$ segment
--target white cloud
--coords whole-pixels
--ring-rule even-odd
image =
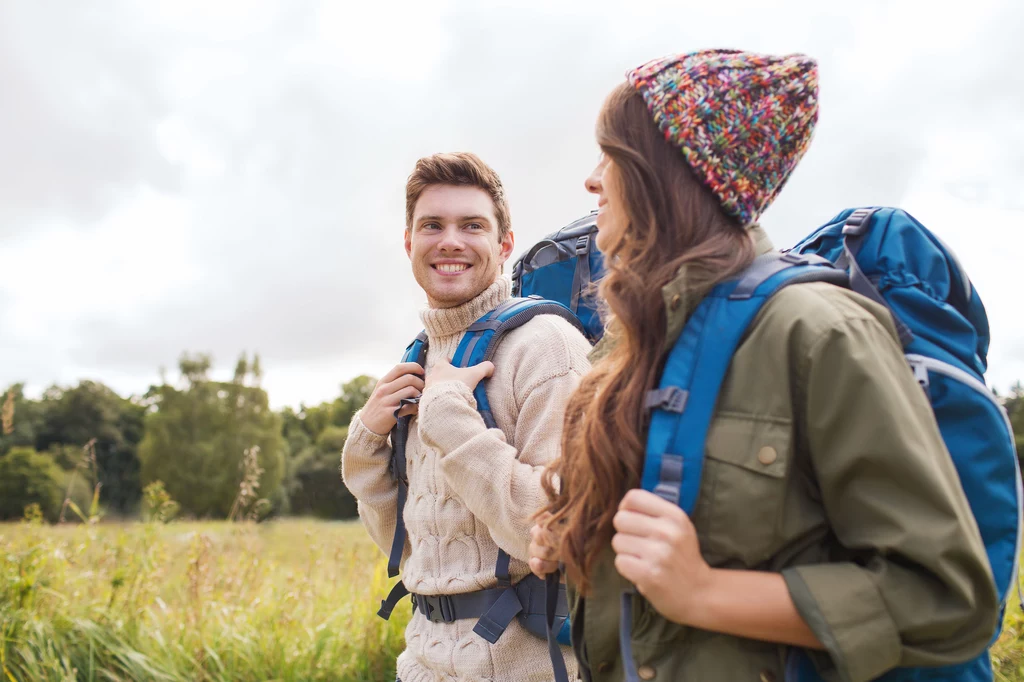
[[[629,67],[664,53],[714,46],[813,54],[822,64],[822,116],[814,144],[764,222],[780,245],[789,244],[849,204],[904,204],[957,250],[987,302],[993,330],[991,381],[1002,388],[1024,375],[1024,332],[1012,296],[1024,173],[1024,73],[1015,67],[1016,35],[1023,11],[1014,4],[982,0],[966,11],[944,12],[927,2],[836,4],[750,0],[682,9],[675,2],[649,0],[629,6],[610,2],[442,3],[188,2],[69,9],[56,18],[28,3],[0,4],[0,81],[7,105],[0,113],[0,309],[6,321],[0,333],[0,384],[25,379],[35,388],[88,376],[106,381],[121,392],[142,391],[185,350],[210,351],[226,370],[242,351],[260,352],[273,405],[329,400],[343,380],[390,367],[418,327],[416,313],[422,301],[401,247],[405,179],[419,155],[455,149],[475,150],[501,173],[511,198],[518,255],[537,239],[590,210],[593,202],[581,184],[596,157],[592,125],[605,95]]]

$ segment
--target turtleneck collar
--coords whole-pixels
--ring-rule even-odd
[[[429,339],[436,339],[461,334],[475,321],[491,310],[508,300],[511,296],[511,278],[501,274],[492,284],[474,298],[460,305],[450,308],[426,308],[421,311],[420,317]]]

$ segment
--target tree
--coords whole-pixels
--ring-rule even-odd
[[[0,403],[3,407],[3,425],[0,429],[0,456],[15,447],[23,447],[34,448],[36,444],[36,435],[41,417],[41,409],[40,404],[25,397],[23,383],[16,383],[6,389],[0,397]]]
[[[356,501],[342,481],[339,473],[340,454],[346,440],[348,428],[331,426],[322,432],[314,445],[304,450],[292,460],[292,484],[290,492],[290,506],[292,514],[308,514],[323,518],[341,519],[355,517],[357,513]]]
[[[151,388],[145,398],[150,410],[145,419],[145,436],[140,444],[141,478],[144,485],[159,480],[163,481],[167,492],[180,504],[183,511],[199,517],[226,517],[238,493],[243,474],[242,467],[244,451],[255,446],[259,447],[259,467],[263,469],[259,490],[260,497],[274,499],[278,492],[284,471],[285,442],[281,432],[281,418],[270,410],[266,392],[257,386],[246,385],[247,378],[253,378],[251,369],[241,359],[231,382],[214,382],[207,377],[212,362],[209,356],[184,354],[179,364],[182,380],[181,388],[165,384]]]
[[[1006,399],[1004,406],[1008,413],[1014,434],[1018,458],[1024,458],[1024,385],[1019,381],[1011,388],[1011,396]]]
[[[332,422],[338,426],[348,426],[356,412],[362,408],[369,398],[377,382],[375,378],[365,375],[361,375],[342,385],[340,397],[335,400],[335,413]]]
[[[0,458],[0,520],[20,519],[23,515],[25,507],[34,503],[39,505],[44,515],[48,520],[55,521],[59,514],[62,501],[61,478],[61,471],[50,458],[30,448],[16,446]]]
[[[366,403],[376,383],[376,379],[363,375],[342,384],[339,397],[333,401],[314,406],[301,405],[298,412],[286,407],[282,412],[283,435],[290,447],[284,486],[287,501],[279,505],[293,514],[310,514],[325,518],[350,518],[356,516],[356,502],[341,480],[339,471],[340,455],[352,417]]]
[[[300,412],[296,413],[292,408],[286,407],[281,411],[282,427],[282,434],[288,446],[289,456],[293,457],[312,444],[314,440],[307,431],[303,413],[304,407],[300,407]]]
[[[35,446],[38,451],[50,451],[56,461],[65,466],[69,457],[75,460],[70,464],[78,464],[72,453],[94,439],[97,472],[102,488],[102,499],[104,504],[123,514],[133,511],[138,506],[141,494],[139,475],[140,465],[136,449],[143,436],[145,407],[136,401],[126,400],[102,383],[84,380],[72,388],[53,386],[46,391],[40,404],[41,413],[36,435]]]

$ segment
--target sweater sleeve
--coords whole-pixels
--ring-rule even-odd
[[[343,482],[357,500],[359,517],[372,539],[385,554],[389,554],[394,537],[397,514],[398,485],[391,475],[389,469],[391,449],[388,436],[376,434],[365,426],[357,413],[350,424],[348,437],[342,450],[341,467]],[[410,546],[407,538],[402,561],[410,554]]]
[[[539,343],[535,335],[520,335],[518,345],[504,354],[505,361],[519,363],[513,382],[511,399],[519,403],[518,416],[513,427],[516,447],[512,447],[501,428],[487,429],[470,390],[462,382],[447,382],[429,387],[423,394],[420,405],[420,434],[425,444],[442,453],[442,470],[450,486],[473,514],[487,526],[494,541],[511,556],[523,561],[528,560],[529,532],[532,525],[531,517],[546,501],[541,485],[541,479],[545,466],[559,456],[564,412],[569,398],[589,366],[585,357],[590,348],[585,338],[562,321],[535,326],[544,334]],[[505,343],[516,343],[511,334]],[[541,316],[529,324],[542,321]]]

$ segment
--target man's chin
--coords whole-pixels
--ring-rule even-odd
[[[433,308],[453,308],[467,302],[473,298],[468,287],[463,287],[432,287],[426,291],[428,300]]]
[[[439,308],[455,308],[472,300],[485,290],[488,286],[480,286],[479,283],[461,282],[446,286],[431,287],[426,293],[432,307]]]

